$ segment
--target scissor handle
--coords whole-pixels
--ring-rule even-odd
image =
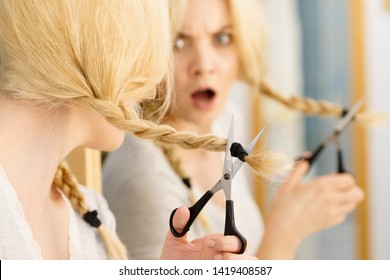
[[[174,209],[171,214],[169,222],[170,228],[171,233],[176,237],[181,237],[185,235],[189,230],[194,221],[204,207],[214,194],[211,191],[207,191],[193,206],[188,208],[190,212],[190,217],[182,232],[177,232],[173,225],[173,218],[178,208]]]
[[[338,149],[337,152],[337,161],[338,169],[338,173],[348,173],[348,172],[345,168],[343,162],[343,158],[341,149]]]
[[[321,153],[325,146],[325,144],[322,144],[311,154],[312,155],[305,159],[309,162],[310,167],[318,157],[320,153]]]
[[[226,209],[225,228],[224,235],[232,235],[236,236],[239,240],[241,244],[241,248],[239,252],[237,253],[241,254],[244,253],[247,245],[247,241],[246,240],[243,236],[237,229],[235,225],[234,212],[234,204],[232,200],[227,200],[226,203]]]
[[[296,159],[296,161],[305,160],[308,162],[309,166],[309,168],[307,172],[309,171],[312,165],[318,157],[326,145],[325,143],[324,143],[317,147],[317,149],[309,156],[301,156]]]

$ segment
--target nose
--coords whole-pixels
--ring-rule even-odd
[[[215,56],[214,56],[212,47],[208,45],[209,44],[203,42],[203,43],[196,44],[193,48],[192,63],[191,61],[190,69],[190,73],[194,76],[196,76],[209,75],[214,73],[216,69],[215,60]]]

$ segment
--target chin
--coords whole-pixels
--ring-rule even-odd
[[[192,120],[193,118],[194,122],[198,122],[200,124],[207,125],[207,124],[211,125],[218,117],[218,112],[215,110],[207,110],[209,111],[203,110],[205,111],[197,111],[195,115],[194,113]]]

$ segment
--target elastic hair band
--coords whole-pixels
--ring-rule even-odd
[[[240,143],[235,142],[233,143],[232,144],[230,150],[232,156],[235,157],[239,158],[241,161],[245,162],[245,157],[249,155],[248,154],[245,150]]]
[[[100,220],[97,216],[98,214],[97,210],[92,210],[94,211],[90,211],[85,214],[84,213],[83,219],[93,227],[97,228],[101,225],[101,221]]]
[[[187,187],[190,189],[191,189],[191,182],[189,178],[187,177],[183,177],[182,180],[183,182],[186,186]]]
[[[349,109],[347,108],[343,108],[341,117],[344,117],[349,111]],[[355,114],[352,118],[352,120],[356,120],[356,116]]]

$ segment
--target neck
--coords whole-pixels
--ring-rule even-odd
[[[71,126],[67,112],[56,113],[3,97],[0,97],[0,163],[4,169],[21,202],[26,201],[34,205],[44,204],[50,197],[50,191],[55,173],[60,162],[64,159],[67,154],[77,146],[77,139],[73,139],[69,137],[69,133]]]

